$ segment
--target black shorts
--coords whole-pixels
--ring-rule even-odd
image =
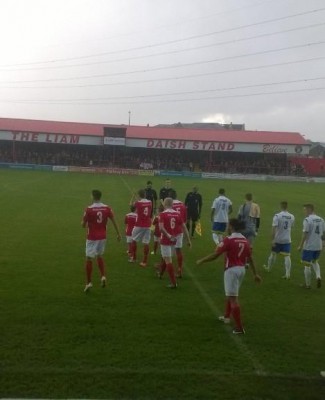
[[[192,210],[188,209],[187,214],[187,219],[189,220],[193,220],[191,221],[195,222],[199,219],[199,215],[197,211],[198,210]]]

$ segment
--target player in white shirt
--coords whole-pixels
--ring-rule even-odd
[[[221,242],[226,231],[227,225],[229,221],[229,215],[232,211],[232,203],[230,199],[225,196],[225,189],[219,189],[219,197],[215,198],[212,204],[211,211],[212,233],[212,237],[217,246]]]
[[[310,290],[311,286],[311,266],[312,266],[316,276],[317,283],[317,287],[321,288],[321,280],[320,267],[318,261],[323,245],[325,229],[325,223],[323,219],[315,214],[313,204],[304,204],[304,210],[306,217],[303,222],[303,234],[298,250],[302,250],[302,261],[304,264],[304,268],[305,284],[302,286]]]
[[[295,219],[294,215],[288,212],[288,204],[286,201],[282,201],[280,204],[281,211],[274,215],[272,223],[272,248],[270,256],[268,258],[267,266],[263,266],[267,271],[271,270],[272,266],[275,262],[277,253],[278,254],[284,255],[285,275],[282,277],[285,279],[290,279],[291,265],[291,259],[290,255],[291,249],[291,228],[293,227]]]

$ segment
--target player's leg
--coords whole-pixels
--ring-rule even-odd
[[[272,267],[275,263],[276,259],[276,245],[275,245],[271,247],[271,252],[267,260],[267,265],[263,267],[268,271],[271,271]]]
[[[161,252],[165,262],[168,275],[169,275],[170,281],[170,285],[167,286],[170,288],[175,288],[177,287],[176,276],[175,278],[174,267],[172,261],[172,256],[173,246],[169,246],[161,245]]]
[[[291,271],[291,264],[292,266],[290,254],[284,256],[285,273],[285,276],[284,274],[283,278],[288,279],[290,279]]]
[[[304,272],[305,284],[301,286],[303,286],[305,288],[310,289],[311,287],[311,268],[312,256],[312,252],[307,250],[303,250],[302,255],[302,261],[304,264]]]
[[[150,253],[156,255],[158,248],[159,241],[159,237],[155,236],[154,237],[154,242],[153,251],[154,252]]]
[[[316,276],[317,284],[317,288],[320,288],[321,286],[321,276],[320,267],[318,262],[319,252],[315,252],[315,256],[313,262],[312,261],[312,266],[314,270]]]
[[[183,233],[179,235],[178,234],[177,239],[175,244],[175,248],[177,263],[177,278],[181,278],[183,274],[183,255],[182,251],[183,241]]]
[[[137,258],[137,243],[140,239],[140,236],[141,228],[137,227],[134,227],[132,231],[132,235],[131,250],[131,255],[129,259],[129,262],[135,262]]]
[[[149,245],[151,237],[151,233],[150,228],[143,228],[142,240],[143,246],[143,260],[140,264],[140,266],[145,267],[147,266],[148,258],[149,253],[150,249]]]
[[[106,280],[105,263],[103,257],[103,255],[105,250],[106,240],[99,240],[97,246],[97,265],[99,269],[101,278],[101,286],[104,287],[106,286]]]
[[[86,240],[86,260],[85,265],[86,279],[86,283],[84,291],[87,293],[92,286],[92,278],[93,262],[93,258],[96,257],[96,245],[95,241],[90,240]]]

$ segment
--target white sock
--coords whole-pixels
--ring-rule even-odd
[[[276,259],[276,253],[274,253],[272,252],[268,258],[268,260],[267,265],[270,270],[272,266],[275,263]]]
[[[291,259],[289,255],[287,256],[285,256],[284,261],[285,265],[285,269],[286,277],[289,278],[290,278],[291,266]]]
[[[319,262],[316,262],[312,263],[313,268],[316,275],[316,279],[321,279],[320,268],[319,264],[317,263]]]
[[[306,286],[309,287],[311,286],[311,268],[309,266],[305,266],[304,268],[305,282]]]
[[[212,235],[213,240],[217,246],[219,243],[218,235],[217,234],[213,232]]]

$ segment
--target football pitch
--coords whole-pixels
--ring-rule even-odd
[[[182,201],[195,184],[203,197],[202,227],[203,235],[194,239],[192,249],[184,248],[185,272],[177,290],[167,290],[167,275],[160,281],[155,274],[154,264],[160,256],[151,256],[147,269],[127,262],[125,241],[117,242],[113,226],[109,225],[105,259],[108,272],[108,286],[101,289],[98,271],[94,268],[93,288],[89,294],[84,293],[84,258],[85,232],[80,225],[84,208],[91,203],[91,189],[100,189],[103,193],[102,201],[113,207],[121,232],[132,191],[145,186],[147,177],[115,176],[73,173],[0,170],[1,209],[0,296],[1,317],[0,398],[125,399],[242,399],[252,400],[325,399],[325,379],[320,377],[320,371],[325,369],[325,287],[316,290],[314,274],[311,290],[301,289],[304,278],[299,253],[296,249],[301,236],[303,215],[302,203],[314,203],[318,215],[325,216],[325,185],[313,183],[295,183],[206,180],[174,178],[172,184]],[[212,252],[214,248],[210,231],[210,207],[220,187],[226,188],[226,194],[233,202],[235,216],[246,192],[252,192],[261,209],[261,227],[254,246],[254,258],[264,282],[256,285],[249,270],[239,293],[246,336],[233,336],[231,327],[218,322],[216,317],[224,313],[223,260],[197,267],[194,260]],[[271,222],[281,200],[289,201],[289,210],[297,217],[293,233],[291,281],[281,279],[284,272],[283,261],[280,256],[269,274],[262,269],[269,254]],[[157,192],[163,185],[165,177],[150,177]],[[325,254],[319,260],[324,277]]]

